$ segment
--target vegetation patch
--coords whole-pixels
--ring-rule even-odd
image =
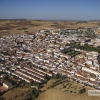
[[[64,48],[66,49],[61,50],[62,53],[67,54],[72,57],[76,56],[77,55],[81,54],[81,52],[79,51],[74,50],[71,48],[66,48],[68,49]]]

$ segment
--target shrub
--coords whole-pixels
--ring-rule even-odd
[[[86,89],[84,88],[78,91],[80,92],[78,93],[82,94],[82,93],[86,92]]]
[[[63,86],[63,88],[66,88],[66,86]]]

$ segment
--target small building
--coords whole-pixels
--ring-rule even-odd
[[[9,81],[4,81],[3,83],[3,87],[4,86],[9,89],[13,88],[12,87],[12,83],[8,82]]]

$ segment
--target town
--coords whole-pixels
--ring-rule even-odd
[[[31,82],[33,81],[39,83],[39,84],[44,83],[46,77],[51,77],[57,74],[59,74],[65,77],[69,77],[71,79],[79,82],[79,83],[88,85],[97,89],[100,89],[100,54],[99,56],[100,50],[100,40],[98,35],[93,29],[89,28],[68,29],[56,29],[50,28],[48,29],[37,30],[34,34],[30,33],[31,34],[26,33],[18,34],[11,34],[5,35],[0,38],[0,72],[2,73],[0,77],[1,81],[1,83],[3,83],[4,90],[0,89],[0,93],[1,92],[12,87],[10,82],[8,82],[5,78],[5,80],[3,79],[9,75],[10,77],[14,76],[18,78],[27,82]]]

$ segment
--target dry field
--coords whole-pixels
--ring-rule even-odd
[[[10,33],[8,32],[12,33],[16,33],[29,32],[33,32],[39,29],[45,29],[51,26],[52,22],[46,21],[42,21],[44,22],[40,21],[34,21],[30,20],[32,21],[28,20],[23,21],[25,20],[20,21],[22,20],[11,20],[13,21],[10,20],[8,21],[0,21],[0,32],[5,33]]]
[[[76,28],[74,29],[81,27],[94,27],[98,33],[99,31],[100,33],[100,29],[97,28],[100,27],[100,25],[96,25],[100,22],[98,21],[90,21],[86,22],[74,21],[49,21],[35,20],[0,20],[0,33],[16,33],[29,32],[34,33],[36,30],[41,29],[56,28]]]
[[[77,94],[77,95],[64,92],[60,90],[56,89],[50,89],[40,94],[39,98],[36,100],[100,100],[100,97],[88,96],[87,92],[83,94]]]
[[[27,88],[15,88],[13,89],[8,91],[4,94],[1,96],[4,97],[4,100],[20,100],[24,99],[27,95],[27,93],[29,89]]]
[[[81,84],[74,81],[69,80],[71,81],[65,80],[67,81],[64,80],[63,82],[59,81],[62,82],[53,88],[49,88],[49,90],[48,87],[50,87],[55,81],[51,79],[52,80],[48,81],[48,83],[44,85],[44,86],[41,90],[43,91],[36,100],[100,100],[100,97],[92,96],[88,96],[88,92],[87,91],[92,89],[94,89],[88,86],[85,86]],[[86,88],[86,92],[82,94],[79,93],[79,90],[85,87]]]

